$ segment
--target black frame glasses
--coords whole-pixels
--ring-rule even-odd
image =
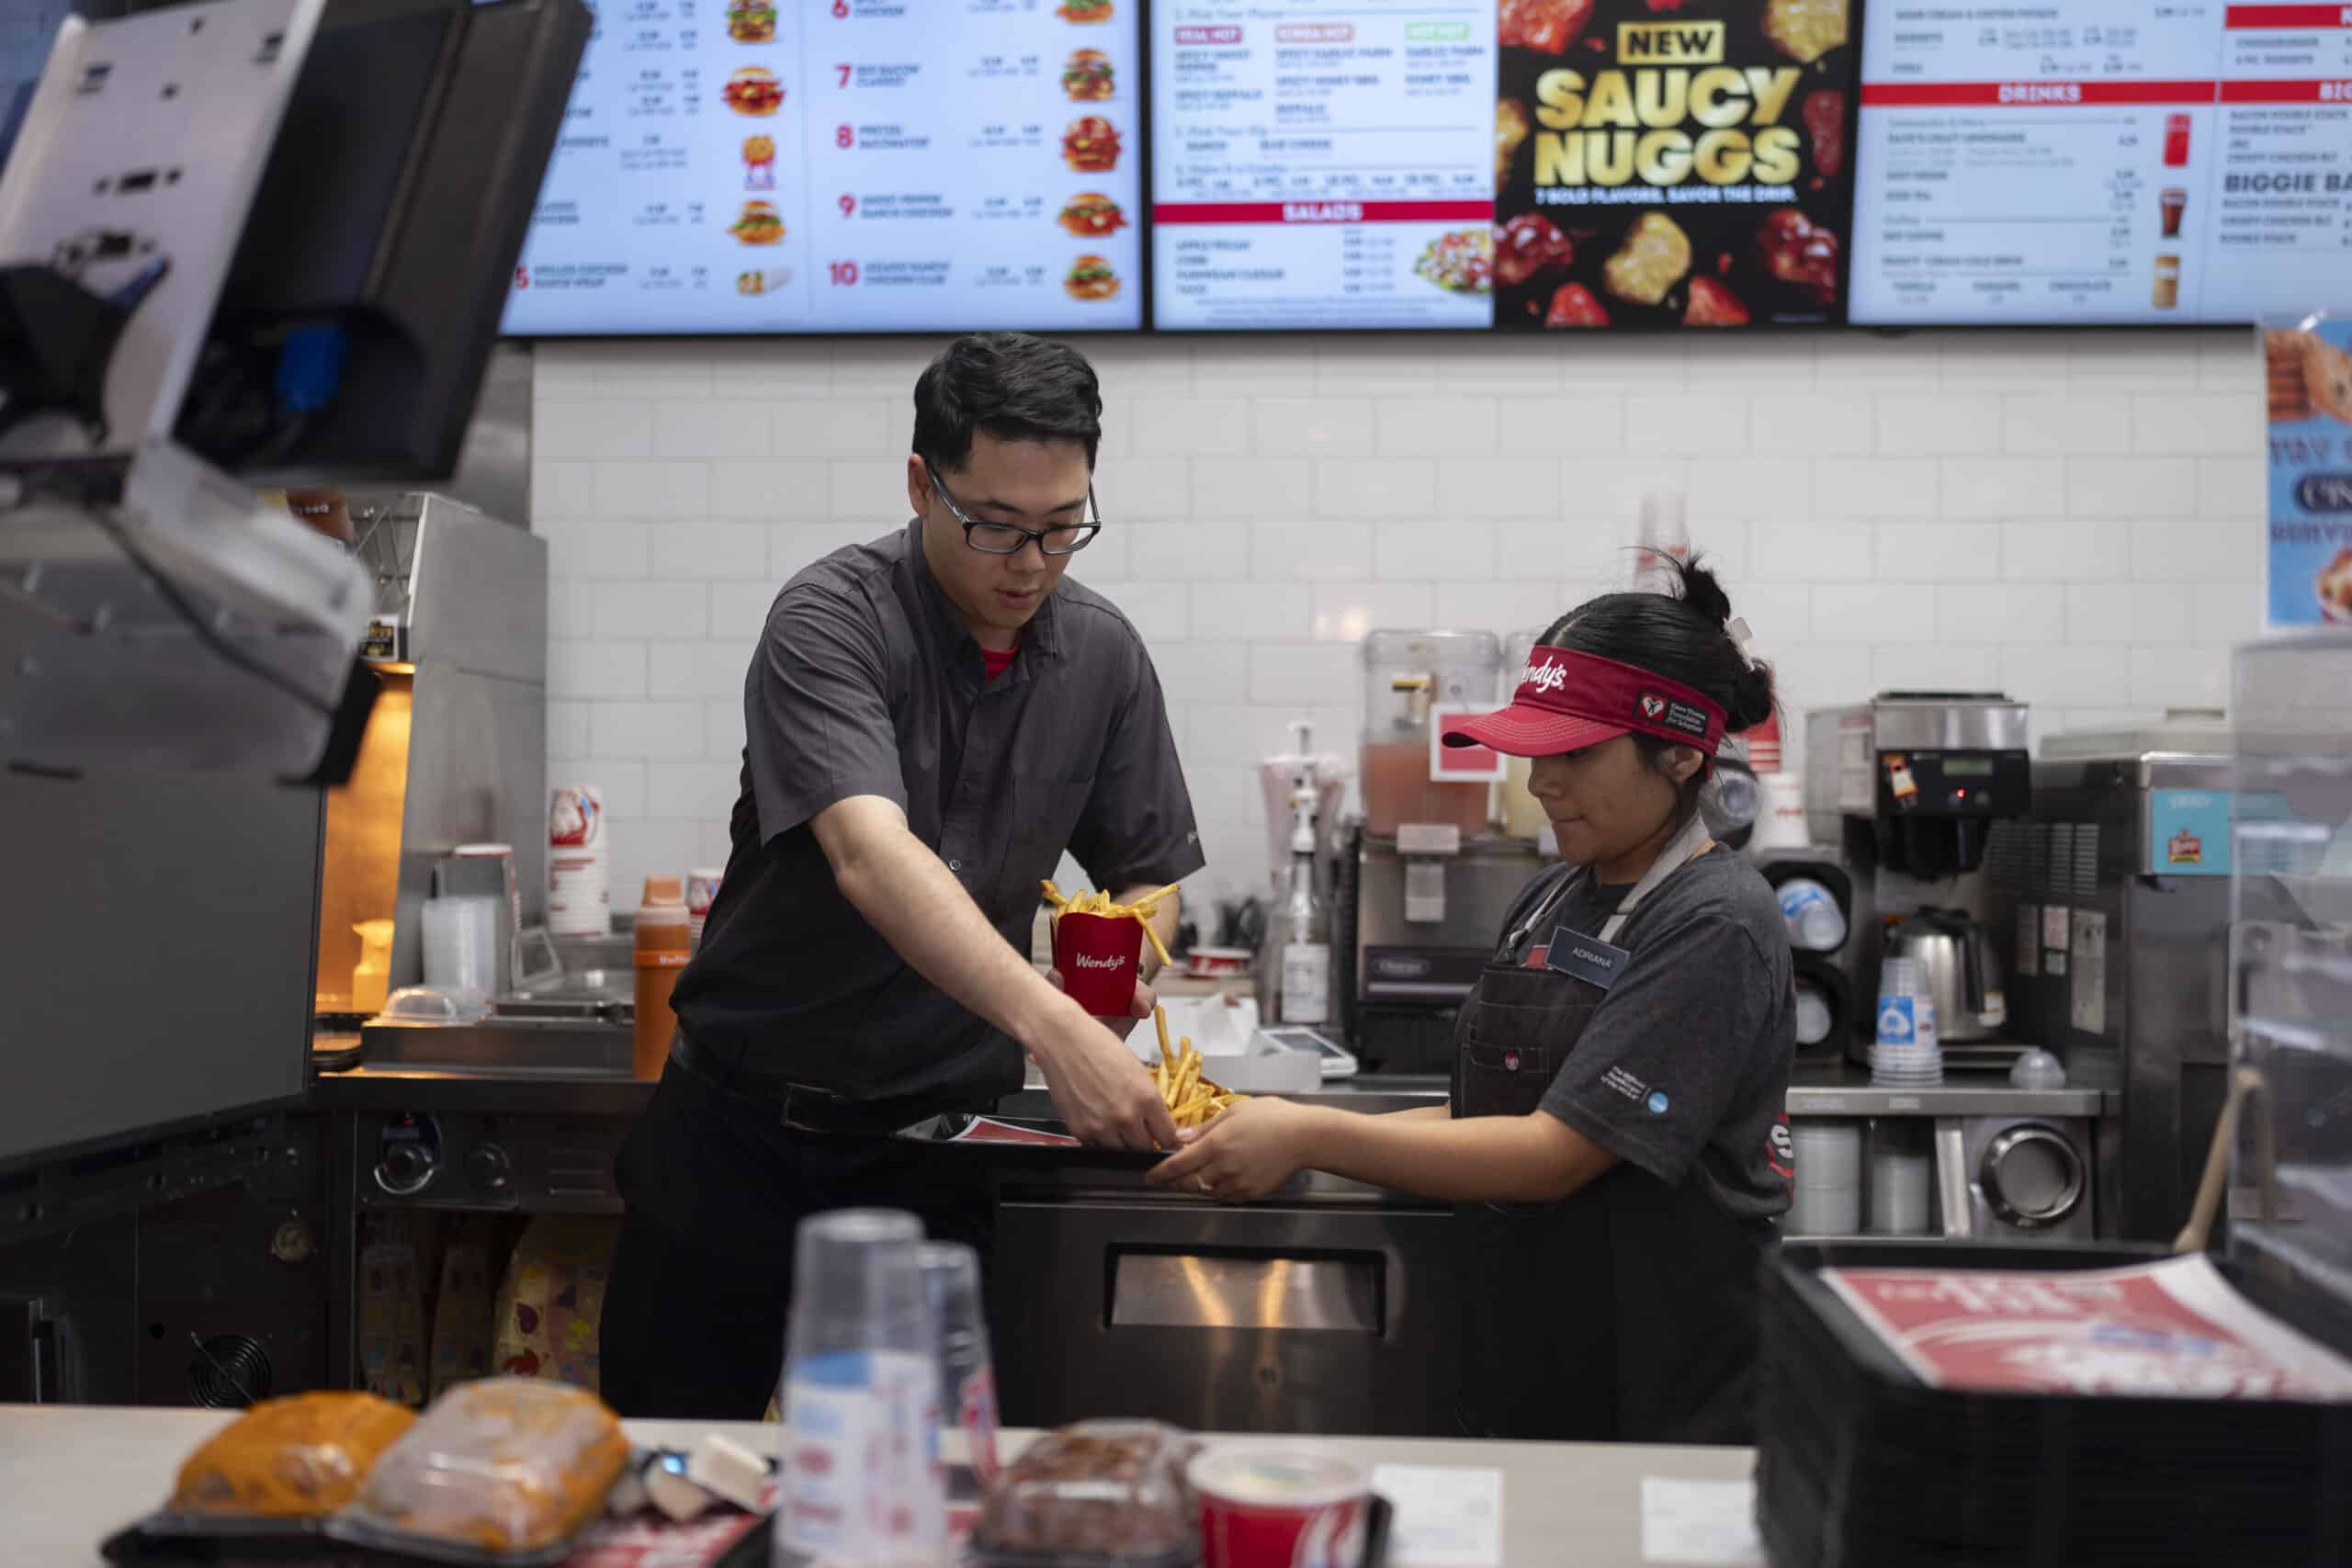
[[[1085,548],[1100,532],[1102,525],[1090,479],[1086,499],[1087,522],[1043,530],[1031,529],[1013,525],[974,518],[960,505],[938,477],[925,466],[930,485],[964,530],[967,547],[981,553],[1002,557],[1015,556],[1034,541],[1045,556],[1059,558],[1072,555]],[[989,530],[998,537],[1015,536],[1008,545],[983,544],[976,535],[977,530]],[[1047,543],[1049,536],[1076,535],[1075,539],[1058,547]]]

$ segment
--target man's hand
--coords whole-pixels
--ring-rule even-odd
[[[1067,1005],[1030,1047],[1046,1078],[1050,1095],[1072,1134],[1087,1145],[1141,1150],[1177,1147],[1178,1131],[1150,1074],[1103,1021],[1088,1018],[1073,1005]]]
[[[1152,1016],[1156,1004],[1156,994],[1150,985],[1138,981],[1130,1005],[1129,1015],[1124,1019],[1104,1018],[1100,1020],[1114,1034],[1124,1041],[1131,1035],[1136,1023]],[[1046,977],[1057,989],[1066,989],[1064,978],[1058,969],[1046,970]]]

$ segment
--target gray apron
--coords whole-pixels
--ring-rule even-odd
[[[1462,1322],[1463,1425],[1470,1436],[1530,1439],[1744,1444],[1752,1440],[1751,1386],[1757,1347],[1756,1271],[1771,1232],[1736,1220],[1713,1202],[1693,1178],[1673,1188],[1623,1160],[1566,1201],[1540,1205],[1462,1205],[1454,1216],[1467,1298]],[[1456,1118],[1532,1113],[1609,993],[1592,981],[1521,962],[1518,950],[1586,874],[1570,869],[1539,880],[1521,907],[1533,911],[1513,920],[1457,1017],[1451,1102]],[[1641,899],[1709,843],[1704,825],[1695,818],[1666,849],[1595,936],[1612,942]]]

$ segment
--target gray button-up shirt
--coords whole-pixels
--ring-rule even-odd
[[[1137,633],[1106,599],[1065,578],[1025,629],[1013,666],[989,682],[979,650],[927,571],[916,522],[896,535],[834,553],[800,572],[777,594],[745,682],[747,744],[729,864],[698,953],[678,981],[673,1002],[683,1028],[701,1052],[740,1064],[736,1088],[806,1086],[857,1101],[900,1100],[978,1105],[1020,1087],[1021,1050],[911,969],[842,895],[809,825],[813,817],[841,799],[872,794],[901,805],[912,833],[939,854],[1004,939],[1026,953],[1042,881],[1068,849],[1101,889],[1177,881],[1205,863],[1155,670]]]

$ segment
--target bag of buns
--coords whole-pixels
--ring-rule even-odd
[[[497,1556],[530,1555],[567,1540],[599,1510],[628,1459],[628,1445],[616,1417],[593,1393],[548,1381],[503,1376],[463,1384],[441,1396],[370,1471],[358,1500],[338,1527],[338,1538],[368,1540],[375,1534],[466,1547]]]
[[[416,1421],[413,1412],[367,1393],[317,1392],[265,1401],[254,1406],[192,1453],[180,1470],[168,1511],[187,1517],[320,1519],[353,1500],[371,1465]]]

